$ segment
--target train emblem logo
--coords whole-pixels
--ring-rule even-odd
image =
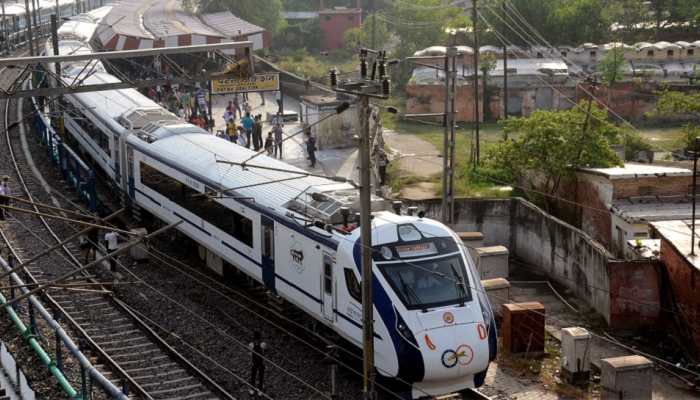
[[[450,312],[445,312],[443,315],[443,321],[447,324],[452,324],[454,321],[454,315]]]
[[[462,344],[455,350],[449,349],[443,352],[442,357],[442,363],[445,368],[453,368],[458,364],[462,366],[469,365],[473,359],[474,355],[472,348],[466,344]]]
[[[301,244],[295,241],[291,247],[290,252],[291,261],[293,266],[294,266],[298,273],[302,273],[304,269],[304,265],[303,263],[304,257],[303,250]]]

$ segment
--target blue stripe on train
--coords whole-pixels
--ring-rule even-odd
[[[407,382],[418,382],[423,380],[425,371],[424,362],[421,352],[401,337],[396,328],[397,323],[393,305],[391,300],[385,290],[376,277],[373,277],[373,288],[374,304],[389,333],[397,355],[398,363],[398,378]],[[362,275],[361,260],[361,243],[359,237],[353,248],[353,258],[360,275]]]

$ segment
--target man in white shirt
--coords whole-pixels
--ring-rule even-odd
[[[8,196],[10,195],[9,183],[9,177],[4,175],[0,184],[0,205],[5,206],[9,205],[9,200]],[[6,216],[6,212],[5,209],[0,209],[0,220],[5,220]]]
[[[111,231],[106,233],[104,238],[107,245],[108,254],[118,250],[118,235],[115,231]],[[115,257],[110,257],[110,271],[115,272],[116,270],[116,262]]]

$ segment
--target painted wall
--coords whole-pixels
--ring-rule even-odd
[[[433,85],[420,85],[410,84],[406,86],[406,93],[407,97],[406,106],[406,114],[413,114],[436,113],[444,113],[445,109],[445,88],[444,83]],[[468,121],[472,122],[475,120],[474,111],[474,102],[473,89],[473,85],[460,82],[457,87],[455,102],[456,116],[457,121]],[[480,91],[479,111],[480,121],[483,121],[483,85],[479,83]],[[441,115],[436,120],[442,121]]]
[[[666,240],[661,238],[661,260],[665,267],[673,292],[675,300],[680,312],[677,314],[682,320],[688,328],[690,339],[695,343],[695,352],[700,352],[700,272],[694,267],[688,264],[684,256],[679,253],[677,249]]]
[[[362,21],[361,10],[353,9],[348,9],[347,12],[341,12],[335,11],[331,13],[320,12],[319,17],[320,28],[322,32],[322,42],[321,44],[322,50],[332,50],[344,48],[344,35],[346,31],[352,28],[361,26]]]

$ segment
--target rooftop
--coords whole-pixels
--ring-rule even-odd
[[[616,200],[610,210],[628,223],[641,223],[645,222],[684,219],[692,218],[692,201],[690,197],[682,195],[677,196],[644,196],[634,197],[622,200]]]
[[[657,233],[664,240],[686,259],[687,262],[700,270],[700,248],[696,248],[695,255],[690,256],[691,244],[691,220],[676,220],[655,222],[650,225]],[[698,232],[696,232],[695,247],[700,243],[698,239]],[[700,221],[696,220],[696,226],[700,231]]]
[[[692,176],[692,172],[688,169],[645,164],[626,163],[623,167],[601,168],[582,168],[580,172],[603,176],[611,180],[620,179],[630,179],[654,177],[675,176]]]
[[[229,11],[208,14],[201,16],[204,23],[220,32],[225,36],[231,38],[259,33],[265,31],[265,29],[235,16]]]
[[[335,7],[331,9],[325,9],[318,12],[320,15],[335,14],[361,14],[363,9],[357,8],[339,7]]]

